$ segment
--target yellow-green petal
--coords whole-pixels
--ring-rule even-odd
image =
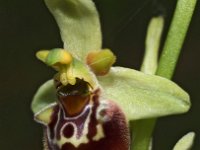
[[[109,71],[112,65],[114,64],[116,60],[116,56],[113,54],[111,50],[107,49],[104,49],[100,51],[94,51],[90,52],[87,56],[87,63],[90,68],[95,74],[100,76],[103,75],[107,74]]]
[[[55,64],[65,65],[69,65],[72,61],[73,59],[71,55],[68,51],[67,51],[63,49],[58,48],[50,50],[46,58],[45,63],[50,66],[57,65]]]

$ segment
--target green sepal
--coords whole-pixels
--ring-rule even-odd
[[[112,100],[117,102],[118,104],[123,110],[129,121],[130,120],[135,120],[155,117],[159,117],[174,114],[178,114],[182,113],[187,112],[190,107],[189,95],[177,85],[173,82],[167,79],[158,76],[152,75],[148,75],[138,71],[131,69],[120,67],[113,67],[108,74],[104,76],[98,77],[99,83],[103,90],[104,96]]]
[[[102,45],[101,32],[100,26],[99,17],[98,13],[92,0],[45,0],[47,6],[55,18],[60,29],[62,39],[64,43],[64,48],[68,50],[73,56],[82,60],[84,60],[88,52],[94,50],[100,50]]]
[[[174,150],[190,150],[192,147],[194,141],[195,135],[195,133],[193,132],[189,132],[189,133],[185,135],[178,141],[173,149]]]

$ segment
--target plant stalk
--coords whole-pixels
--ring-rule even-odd
[[[174,73],[184,40],[195,8],[197,0],[178,0],[174,15],[170,27],[164,46],[160,59],[158,66],[158,68],[156,65],[158,52],[155,47],[154,51],[152,48],[147,47],[146,50],[142,68],[141,70],[148,73],[153,73],[153,70],[155,70],[155,66],[157,69],[155,74],[166,78],[171,79]],[[156,122],[156,118],[151,118],[153,119],[138,120],[140,121],[131,122],[130,127],[131,127],[132,135],[132,139],[131,150],[151,150],[152,148],[150,145],[152,139],[151,138]],[[154,40],[156,41],[153,41],[156,45],[159,45],[159,41]],[[148,37],[147,35],[147,39],[148,41]],[[144,69],[145,67],[146,65],[146,69]],[[150,53],[151,55],[148,54]],[[153,67],[150,66],[152,65]]]
[[[186,34],[188,30],[189,25],[191,21],[193,13],[194,12],[197,0],[178,0],[174,15],[172,21],[166,40],[164,46],[160,59],[157,70],[156,75],[158,75],[166,78],[171,79],[174,73],[176,66],[181,50]]]

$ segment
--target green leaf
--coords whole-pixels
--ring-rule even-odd
[[[141,68],[141,71],[148,74],[155,74],[157,68],[158,56],[158,52],[159,50],[161,37],[164,26],[164,18],[161,16],[157,17],[153,17],[150,22],[148,27],[146,39],[145,46],[146,48],[144,56],[143,61]]]
[[[156,117],[164,116],[173,114],[177,114],[186,112],[190,108],[190,104],[189,95],[177,85],[173,82],[167,79],[158,76],[152,75],[148,75],[138,71],[131,69],[120,67],[113,67],[110,72],[110,73],[104,76],[98,78],[101,86],[104,91],[105,97],[106,97],[117,102],[118,104],[124,111],[129,120],[133,120],[149,118]]]
[[[50,80],[45,83],[39,88],[34,97],[31,105],[32,111],[33,111],[35,115],[37,115],[41,112],[42,112],[50,106],[54,104],[56,104],[55,103],[57,99],[56,94],[56,90],[53,81],[54,80]],[[87,66],[80,61],[75,59],[74,60],[72,65],[73,65],[71,72],[72,73],[71,76],[75,77],[73,78],[78,78],[83,79],[89,83],[95,89],[97,86],[97,82],[96,78],[92,72],[91,74],[91,72]]]
[[[101,36],[101,32],[99,18],[97,11],[94,4],[91,0],[45,0],[47,6],[55,18],[57,22],[60,29],[62,39],[64,43],[64,48],[70,52],[75,57],[84,60],[88,52],[94,50],[100,50],[101,48],[102,41]]]
[[[193,132],[191,132],[189,133],[184,136],[178,141],[173,149],[174,150],[190,150],[192,147],[195,136],[195,133]]]

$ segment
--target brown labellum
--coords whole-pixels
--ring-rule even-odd
[[[51,121],[45,128],[46,147],[50,150],[129,150],[130,140],[129,131],[126,119],[123,113],[119,107],[112,101],[103,98],[101,95],[100,89],[93,90],[88,83],[80,79],[76,79],[76,84],[63,86],[56,81],[57,88],[58,104],[54,106],[54,110],[51,116]]]

